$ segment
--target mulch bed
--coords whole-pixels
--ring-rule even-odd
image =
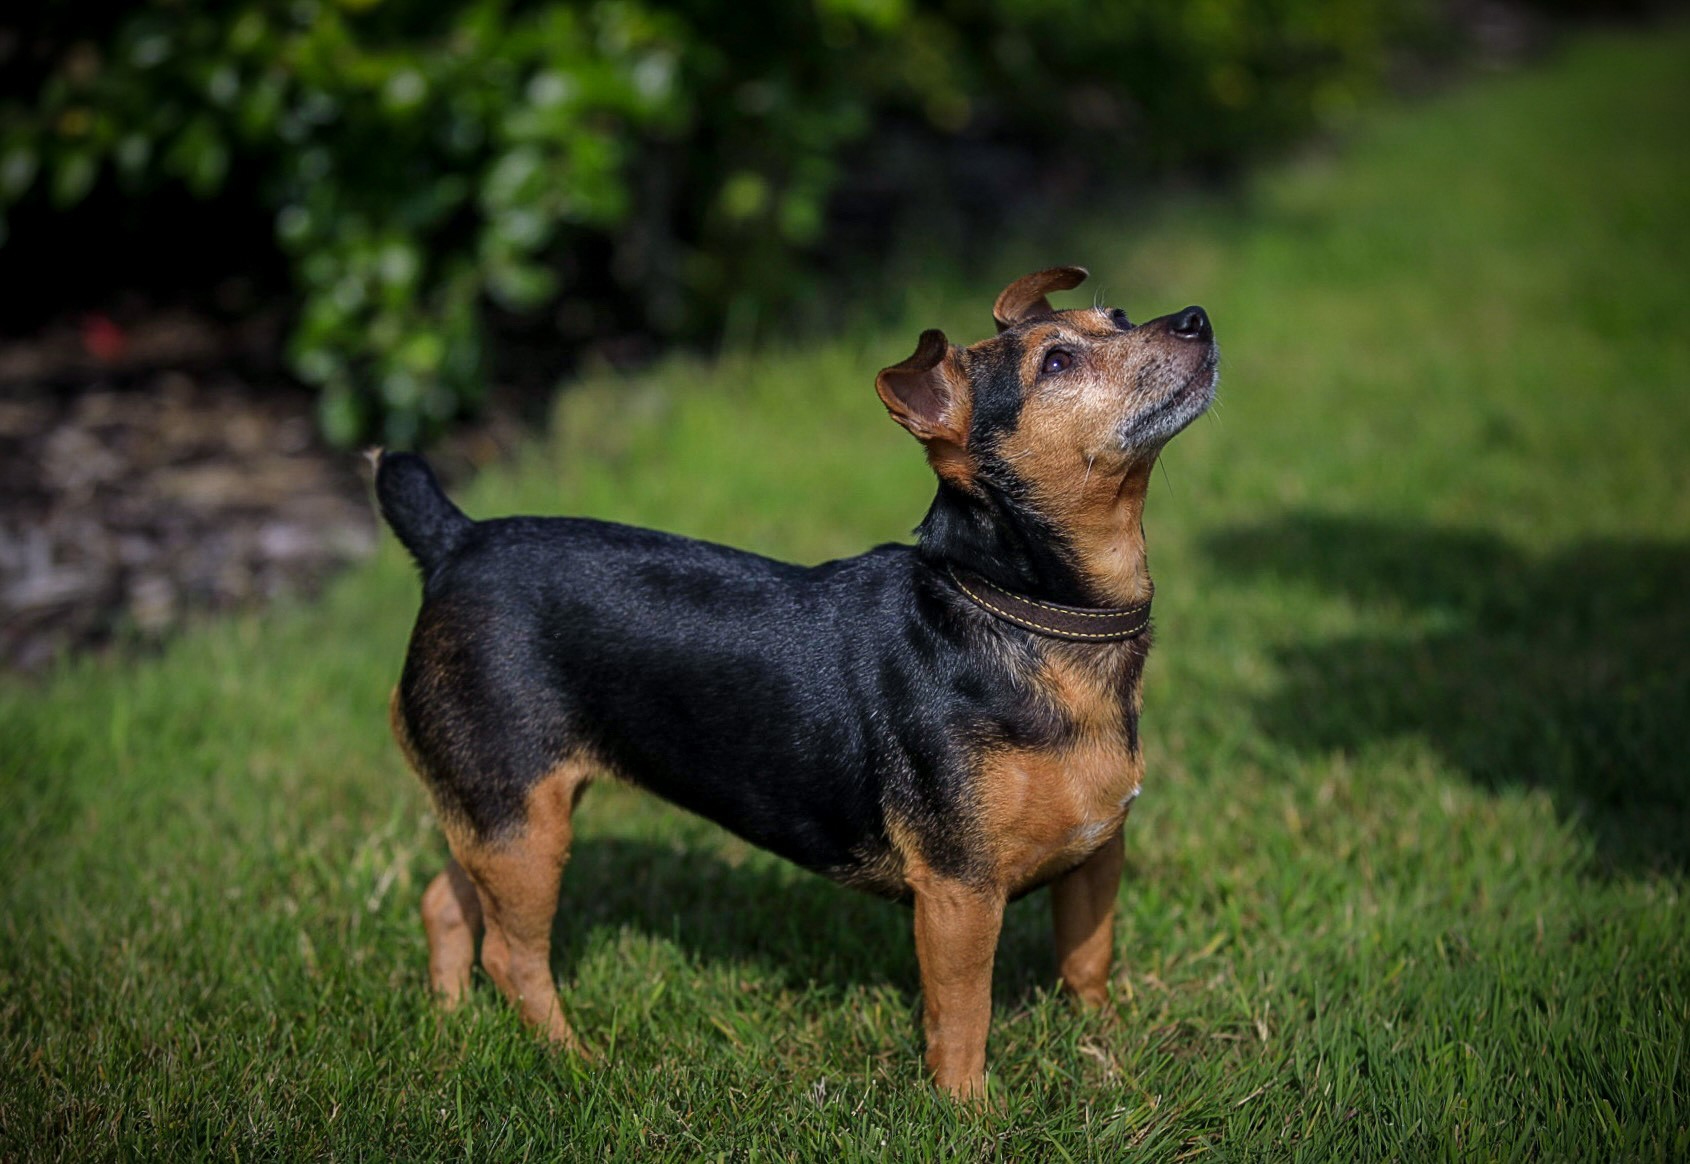
[[[13,387],[0,394],[0,662],[10,669],[38,670],[62,650],[98,648],[124,638],[155,642],[195,611],[232,609],[291,593],[309,592],[336,568],[373,551],[377,533],[355,457],[329,452],[315,439],[306,394],[289,388],[267,390],[223,375],[163,372],[120,387],[100,380],[71,392]]]
[[[58,325],[24,342],[0,343],[0,667],[37,671],[62,652],[156,643],[198,612],[233,610],[286,595],[311,593],[333,571],[372,552],[378,536],[360,456],[327,448],[315,434],[310,394],[266,367],[275,329],[235,330],[189,316],[165,315],[122,329],[99,317]]]

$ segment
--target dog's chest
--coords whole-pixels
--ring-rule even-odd
[[[1120,826],[1142,784],[1142,764],[1137,752],[1129,752],[1117,741],[1097,739],[1054,751],[1006,753],[982,773],[979,822],[984,846],[994,866],[997,880],[1013,895],[1065,871],[1091,854]]]
[[[1119,827],[1143,783],[1143,766],[1137,738],[1139,699],[1137,667],[1127,673],[1055,663],[1044,668],[1040,681],[1064,716],[1068,729],[1050,746],[1006,749],[983,759],[976,788],[977,826],[1000,883],[1013,894],[1053,877],[1093,853]]]

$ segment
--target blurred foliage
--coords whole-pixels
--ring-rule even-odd
[[[178,0],[120,5],[40,3],[0,45],[0,232],[31,204],[69,211],[105,182],[138,199],[170,187],[241,202],[218,212],[270,214],[299,298],[289,355],[296,374],[321,389],[321,421],[332,440],[412,444],[480,398],[485,310],[554,311],[584,334],[596,326],[583,292],[622,287],[646,331],[701,336],[719,325],[734,298],[776,304],[829,234],[830,197],[882,170],[873,132],[892,124],[915,128],[917,162],[893,176],[903,186],[945,185],[943,142],[1010,141],[1036,166],[1081,160],[1088,176],[1227,162],[1343,112],[1381,79],[1394,44],[1430,23],[1420,0],[1200,0],[1175,6],[1135,0],[1099,5],[1072,0],[597,0],[590,2],[331,0],[205,5]]]

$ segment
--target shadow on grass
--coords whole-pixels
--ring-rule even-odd
[[[758,862],[734,865],[708,849],[640,840],[584,837],[575,844],[565,873],[554,935],[553,970],[569,981],[592,929],[624,927],[677,944],[695,963],[750,962],[792,988],[845,989],[854,985],[889,984],[914,994],[920,988],[910,909],[796,870]],[[1008,907],[994,974],[994,1001],[1000,1005],[1021,1005],[1055,982],[1047,895],[1040,891]],[[590,792],[581,812],[592,813]]]
[[[1524,785],[1546,789],[1560,813],[1588,829],[1605,869],[1681,872],[1690,867],[1690,544],[1594,539],[1539,557],[1491,533],[1383,522],[1314,513],[1293,513],[1270,524],[1229,530],[1211,538],[1206,549],[1223,570],[1321,586],[1379,613],[1381,629],[1336,640],[1284,642],[1277,647],[1284,682],[1257,709],[1260,726],[1274,737],[1309,750],[1354,749],[1391,737],[1418,736],[1485,789]]]

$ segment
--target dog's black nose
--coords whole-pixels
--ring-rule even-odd
[[[1171,318],[1170,327],[1172,334],[1179,338],[1198,341],[1208,341],[1213,339],[1213,331],[1210,320],[1203,308],[1196,306],[1191,306]]]

